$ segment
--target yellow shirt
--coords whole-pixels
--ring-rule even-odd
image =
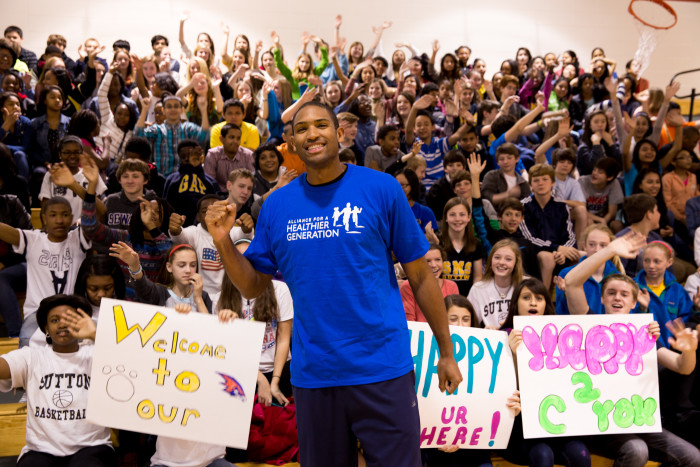
[[[659,285],[655,286],[648,284],[647,285],[648,288],[659,298],[665,289],[665,285],[663,281]]]
[[[246,122],[242,122],[241,127],[242,134],[241,137],[241,146],[249,149],[253,151],[260,145],[260,138],[258,130],[256,126]],[[223,145],[220,139],[221,129],[226,123],[225,121],[212,126],[210,132],[210,147],[212,148]]]

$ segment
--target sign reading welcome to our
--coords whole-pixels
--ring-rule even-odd
[[[648,327],[653,318],[650,314],[634,315],[604,315],[515,317],[514,326],[522,331],[523,341],[516,351],[521,396],[524,438],[532,438],[580,435],[661,432],[656,346],[654,338],[649,336]]]
[[[247,446],[260,352],[265,324],[243,320],[220,323],[216,316],[197,313],[180,314],[171,309],[132,302],[102,299],[98,323],[86,419],[95,424],[139,432],[241,448]]]
[[[421,423],[421,448],[457,445],[463,448],[480,449],[501,449],[507,447],[514,418],[512,411],[506,407],[507,400],[517,388],[513,360],[505,332],[480,329],[450,326],[454,355],[464,379],[453,395],[440,392],[437,371],[439,352],[436,340],[427,323],[408,322],[416,380],[416,390]]]

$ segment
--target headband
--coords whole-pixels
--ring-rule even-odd
[[[191,245],[184,243],[173,247],[170,252],[168,256],[168,259],[179,249],[186,247],[191,249],[194,250],[194,249]]]
[[[655,240],[648,243],[647,246],[649,246],[653,244],[657,244],[661,245],[667,249],[670,255],[670,258],[674,258],[674,254],[672,249],[669,244],[665,242],[657,240]]]

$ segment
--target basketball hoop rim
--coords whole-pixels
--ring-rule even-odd
[[[677,14],[673,8],[664,0],[631,0],[631,1],[628,7],[628,12],[638,21],[644,25],[658,30],[666,30],[671,28],[677,24],[678,18]],[[659,26],[651,24],[647,22],[642,19],[635,13],[633,7],[633,3],[644,1],[659,5],[672,15],[674,19],[673,23],[667,26]]]

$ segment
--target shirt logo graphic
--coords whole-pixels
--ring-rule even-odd
[[[201,265],[203,270],[216,271],[223,269],[223,265],[220,259],[218,251],[214,249],[208,248],[203,249]]]
[[[355,229],[361,229],[365,227],[358,224],[358,216],[362,211],[363,209],[356,206],[351,208],[351,204],[349,201],[341,211],[338,207],[334,207],[333,217],[333,227],[338,226],[338,222],[342,215],[342,223],[347,234],[348,233],[358,234],[362,232],[355,230],[350,230],[350,221],[352,220]]]

